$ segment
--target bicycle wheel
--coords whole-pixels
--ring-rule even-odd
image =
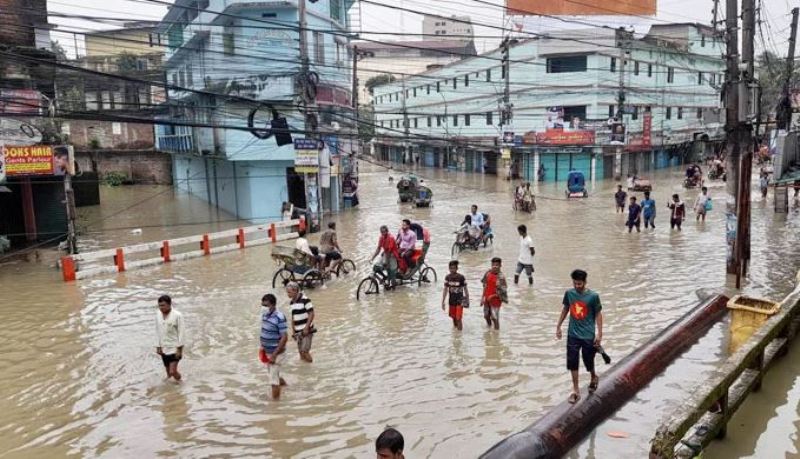
[[[321,272],[315,269],[310,269],[303,277],[303,284],[305,288],[313,288],[317,285],[322,286],[324,283],[324,278]]]
[[[461,246],[458,242],[454,242],[454,243],[451,250],[451,254],[453,258],[457,258],[461,250]]]
[[[286,286],[289,282],[293,280],[293,273],[284,266],[277,271],[273,277],[272,283],[272,287],[275,288],[279,285],[282,286]]]
[[[349,259],[344,259],[337,265],[336,273],[337,277],[345,276],[351,274],[355,273],[356,269],[355,265],[353,261]]]
[[[428,284],[432,284],[437,282],[437,275],[435,271],[432,267],[427,266],[420,272],[418,280],[418,285]]]
[[[379,285],[377,281],[374,277],[370,276],[362,280],[359,284],[357,290],[357,300],[360,300],[363,296],[378,294],[379,292]]]

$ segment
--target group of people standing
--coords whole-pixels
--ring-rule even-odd
[[[651,191],[645,191],[643,200],[639,204],[635,195],[627,199],[627,194],[620,183],[614,196],[616,213],[626,213],[626,198],[628,202],[627,210],[628,214],[626,224],[629,234],[634,228],[641,233],[641,224],[643,219],[645,228],[655,229],[656,203],[651,197]],[[670,229],[681,231],[681,225],[686,216],[686,207],[677,193],[672,195],[671,199],[667,204],[670,214]],[[696,221],[704,222],[708,211],[712,210],[712,199],[708,193],[708,187],[702,186],[700,194],[696,197],[693,207],[696,217]]]

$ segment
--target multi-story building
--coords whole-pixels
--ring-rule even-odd
[[[174,181],[177,186],[243,219],[271,219],[280,217],[281,202],[288,201],[301,208],[307,208],[306,196],[317,196],[316,183],[305,183],[305,175],[295,171],[295,152],[292,144],[278,145],[275,136],[264,138],[273,114],[286,119],[294,137],[303,137],[304,117],[299,107],[302,89],[314,86],[320,133],[331,155],[330,175],[324,173],[330,163],[322,160],[319,177],[323,208],[338,211],[341,195],[341,182],[346,179],[349,154],[353,152],[354,118],[351,105],[351,83],[348,38],[348,12],[353,0],[321,0],[307,4],[307,43],[313,83],[301,85],[298,3],[294,2],[265,2],[242,0],[177,0],[164,17],[160,29],[167,44],[165,60],[166,81],[171,87],[168,94],[171,115],[162,121],[174,125],[158,127],[157,147],[174,153]],[[248,127],[250,114],[255,121]]]
[[[698,140],[704,142],[721,136],[719,108],[724,69],[722,42],[714,30],[701,24],[655,24],[645,36],[638,39],[623,31],[603,28],[555,33],[514,43],[508,49],[508,78],[503,64],[505,51],[501,48],[375,88],[373,98],[377,128],[375,150],[381,158],[399,161],[421,160],[426,165],[496,173],[504,162],[518,174],[532,181],[542,172],[545,180],[564,180],[571,169],[581,170],[591,178],[613,177],[679,163]],[[507,83],[512,120],[502,125]],[[624,98],[623,110],[618,106],[621,94]]]
[[[440,16],[433,16],[425,15],[423,19],[423,34],[426,36],[433,36],[434,39],[451,39],[467,41],[472,41],[474,34],[470,16],[456,16],[454,15],[447,19]]]

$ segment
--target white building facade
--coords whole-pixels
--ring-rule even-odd
[[[579,170],[592,178],[613,177],[681,163],[689,158],[698,144],[721,138],[720,92],[724,76],[723,43],[712,28],[696,24],[654,25],[646,36],[637,38],[606,28],[567,32],[518,41],[509,48],[509,98],[513,114],[511,122],[501,126],[506,81],[502,48],[459,61],[448,66],[374,88],[377,139],[374,146],[379,158],[397,161],[419,161],[426,165],[497,174],[510,164],[515,174],[532,181],[541,173],[546,181],[563,181],[571,169]],[[620,90],[624,96],[623,116],[619,117]],[[610,135],[624,125],[626,136]]]

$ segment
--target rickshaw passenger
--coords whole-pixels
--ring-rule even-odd
[[[398,265],[399,254],[395,238],[390,235],[386,225],[380,226],[380,235],[377,248],[370,260],[374,260],[382,251],[382,258],[381,262],[377,263],[373,266],[373,271],[379,273],[386,270],[388,277],[389,285],[392,287],[396,285],[396,277]]]
[[[398,233],[397,238],[399,245],[400,258],[401,256],[405,262],[407,269],[410,269],[414,267],[413,253],[416,246],[417,236],[415,232],[411,230],[411,223],[409,219],[403,219],[401,229]]]
[[[321,261],[323,257],[319,255],[318,251],[315,253],[314,249],[317,247],[312,248],[309,244],[308,240],[305,237],[307,231],[300,229],[302,230],[298,230],[298,237],[296,240],[295,248],[309,257],[310,260],[313,260],[313,268],[319,269],[321,265]]]

